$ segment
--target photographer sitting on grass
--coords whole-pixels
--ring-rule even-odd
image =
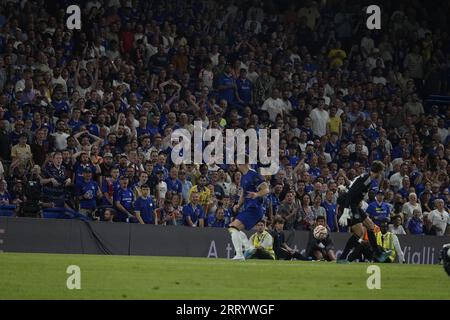
[[[283,231],[285,220],[281,217],[277,215],[274,219],[273,230],[271,234],[273,238],[274,242],[273,247],[275,254],[277,260],[290,260],[294,259],[301,260],[310,260],[297,251],[293,249],[288,246],[285,240],[285,236]]]

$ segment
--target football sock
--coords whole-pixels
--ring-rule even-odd
[[[243,256],[242,244],[241,240],[240,231],[234,228],[230,228],[227,230],[229,230],[231,237],[232,242],[236,253],[236,256]]]
[[[245,250],[251,249],[250,248],[251,246],[249,241],[246,235],[243,231],[239,231],[240,238],[241,242],[242,245],[243,243],[244,249]]]
[[[374,230],[367,230],[367,231],[369,242],[373,251],[375,255],[377,255],[381,253],[377,243],[375,235],[373,231]]]
[[[359,242],[359,237],[353,234],[348,240],[342,253],[339,259],[347,259],[347,257],[350,252]]]

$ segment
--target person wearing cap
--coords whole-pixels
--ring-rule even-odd
[[[123,153],[119,155],[119,160],[118,167],[120,172],[120,176],[121,176],[125,175],[128,167],[128,156],[124,153]]]
[[[107,152],[103,154],[103,160],[101,164],[100,163],[100,168],[102,175],[107,175],[110,171],[114,165],[114,161],[112,153],[108,152]]]
[[[390,209],[389,205],[385,202],[383,201],[384,199],[384,192],[380,189],[376,194],[376,200],[370,203],[367,209],[367,212],[372,219],[375,224],[379,226],[381,226],[382,221],[386,221],[385,220],[389,221],[390,215]]]
[[[102,198],[102,193],[97,182],[92,180],[92,172],[90,168],[86,167],[82,170],[83,179],[75,186],[76,193],[78,197],[79,203],[79,212],[86,216],[91,216],[97,205],[96,198]]]

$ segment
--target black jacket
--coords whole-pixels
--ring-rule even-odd
[[[358,212],[358,207],[360,203],[364,198],[365,194],[370,190],[371,186],[372,178],[371,180],[370,174],[362,174],[355,179],[351,184],[348,191],[343,195],[339,197],[338,202],[339,206],[346,208],[350,208],[354,212]]]

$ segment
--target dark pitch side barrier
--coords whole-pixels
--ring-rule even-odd
[[[155,226],[134,224],[86,222],[74,220],[38,219],[0,217],[0,252],[62,253],[71,254],[106,254],[129,255],[172,256],[221,258],[231,258],[234,253],[228,232],[224,229],[208,228],[192,228],[176,226]],[[400,243],[405,255],[406,262],[417,264],[431,264],[438,263],[439,252],[443,244],[450,242],[450,237],[420,236],[399,236]],[[333,233],[332,238],[338,253],[343,248],[350,234]],[[298,249],[303,250],[306,245],[308,233],[297,231],[295,237],[295,244]]]

